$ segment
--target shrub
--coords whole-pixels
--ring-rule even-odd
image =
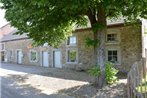
[[[101,72],[99,67],[97,65],[92,67],[88,70],[88,73],[92,76],[99,77]]]
[[[107,83],[110,84],[116,83],[117,79],[116,73],[117,75],[118,71],[118,70],[114,68],[114,64],[110,62],[106,62],[105,64],[105,68],[106,80]]]

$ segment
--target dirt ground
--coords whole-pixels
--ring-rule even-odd
[[[82,72],[78,72],[71,70],[60,69],[52,68],[45,68],[33,66],[19,65],[11,64],[7,64],[5,63],[1,65],[0,72],[1,72],[0,76],[3,78],[13,81],[11,84],[12,85],[14,84],[18,86],[21,86],[22,90],[24,88],[28,90],[29,91],[31,87],[34,93],[36,90],[39,91],[38,95],[39,96],[39,94],[44,94],[49,97],[39,97],[41,98],[85,98],[127,98],[126,95],[126,79],[120,79],[117,84],[111,85],[112,86],[108,85],[104,86],[102,89],[98,89],[93,86],[92,83],[94,80],[95,79],[87,74],[88,73]],[[28,95],[24,98],[31,98]],[[25,93],[24,96],[26,96]]]

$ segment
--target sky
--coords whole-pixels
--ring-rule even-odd
[[[4,17],[5,13],[5,11],[1,9],[0,10],[0,27],[1,27],[8,23]]]
[[[4,17],[5,13],[5,11],[1,9],[0,10],[0,28],[8,23]],[[1,31],[0,29],[0,40],[4,35]]]

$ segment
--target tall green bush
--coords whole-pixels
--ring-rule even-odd
[[[106,77],[106,81],[108,84],[112,84],[116,82],[118,78],[117,78],[116,74],[118,73],[118,70],[114,68],[114,64],[110,62],[106,62],[105,65],[105,71]]]

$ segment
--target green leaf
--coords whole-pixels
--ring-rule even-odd
[[[106,81],[108,84],[112,84],[116,82],[117,80],[117,76],[116,75],[118,72],[118,70],[114,68],[114,64],[110,62],[106,62],[105,67]]]
[[[91,67],[88,71],[88,73],[92,76],[99,77],[101,72],[99,67],[98,66],[95,66]]]

